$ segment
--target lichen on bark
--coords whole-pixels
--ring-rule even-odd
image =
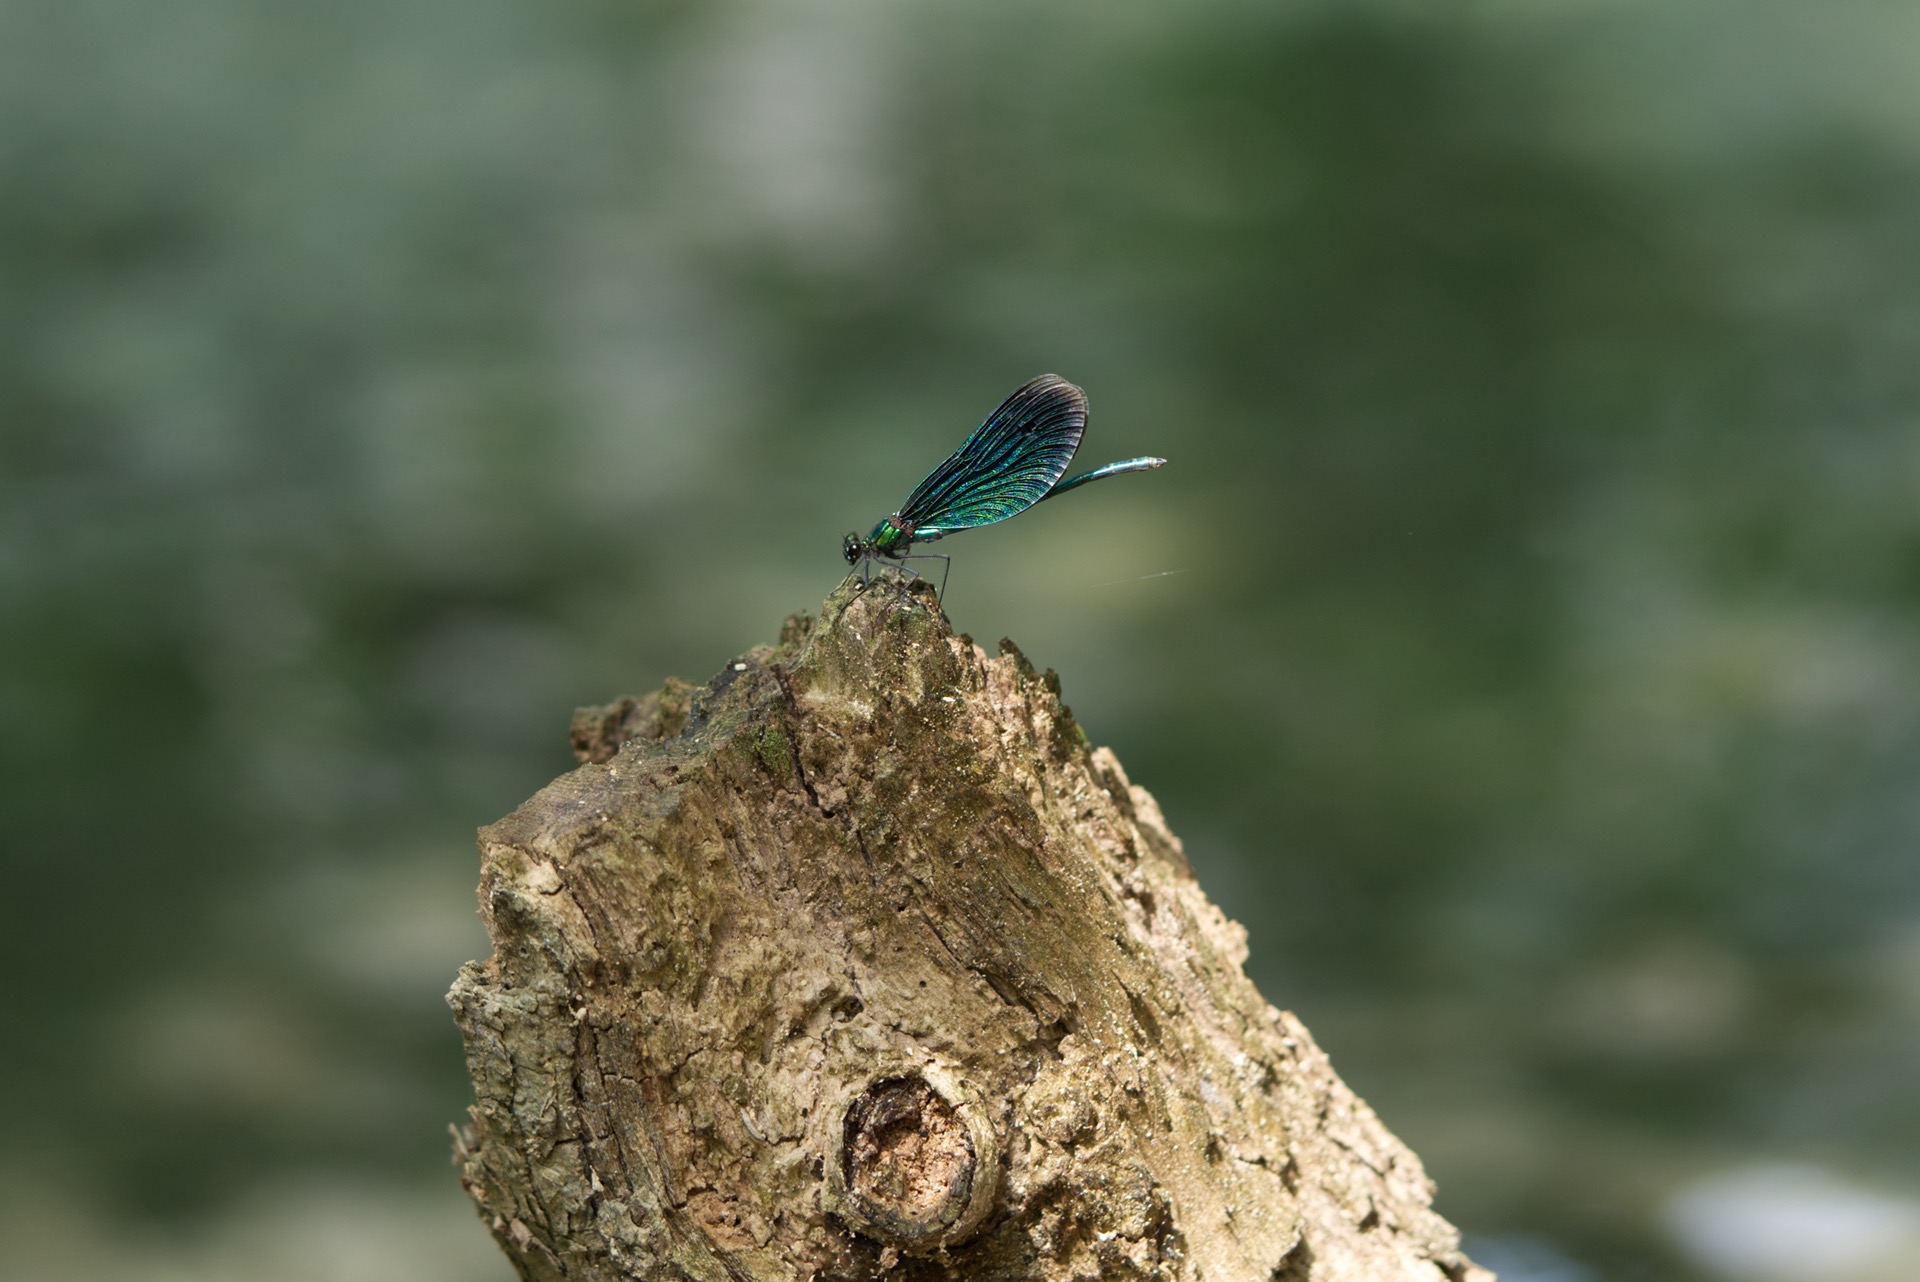
[[[1090,748],[1058,690],[1007,641],[993,658],[951,630],[924,586],[848,581],[826,601],[817,624],[801,616],[697,690],[683,683],[576,715],[571,734],[582,765],[482,832],[481,908],[495,953],[463,968],[451,994],[478,1100],[456,1144],[462,1179],[501,1245],[526,1280],[1043,1280],[1484,1279],[1436,1212],[1419,1162],[1342,1083],[1298,1020],[1269,1006],[1244,976],[1245,934],[1205,897],[1155,803],[1107,750]]]

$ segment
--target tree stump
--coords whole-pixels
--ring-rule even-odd
[[[1009,641],[994,658],[952,632],[925,586],[884,579],[863,590],[851,579],[827,600],[817,623],[801,615],[698,690],[684,683],[575,716],[574,747],[585,763],[482,832],[481,908],[495,955],[464,967],[450,993],[478,1100],[456,1145],[463,1181],[502,1247],[528,1282],[946,1279],[980,1282],[1490,1279],[1464,1258],[1418,1161],[1341,1082],[1299,1021],[1267,1004],[1242,972],[1246,935],[1205,897],[1151,796],[1083,736],[1051,671],[1040,675]]]

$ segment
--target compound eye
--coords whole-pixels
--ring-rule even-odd
[[[856,534],[849,533],[843,541],[843,554],[846,560],[850,565],[857,562],[861,554],[861,544]]]

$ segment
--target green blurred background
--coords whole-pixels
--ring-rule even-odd
[[[10,1278],[498,1281],[508,1276],[452,1179],[445,1135],[468,1095],[444,991],[458,962],[481,954],[471,833],[566,768],[570,708],[709,674],[837,583],[841,534],[870,526],[1014,385],[1053,369],[1090,389],[1087,465],[1152,451],[1173,462],[952,542],[951,618],[985,643],[1012,634],[1165,808],[1210,892],[1251,930],[1254,978],[1306,1023],[1440,1183],[1439,1206],[1509,1281],[1920,1277],[1920,10],[1910,3],[1621,0],[1399,4],[568,3],[17,0],[0,11],[0,818],[6,987],[0,1213]]]

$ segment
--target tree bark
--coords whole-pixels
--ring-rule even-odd
[[[812,620],[790,618],[777,645],[751,650],[698,690],[684,683],[576,716],[573,742],[584,763],[482,833],[481,907],[495,955],[463,968],[451,994],[478,1100],[456,1145],[463,1180],[500,1244],[528,1282],[629,1279],[1061,1282],[1067,1279],[1485,1281],[1437,1213],[1420,1163],[1340,1081],[1299,1020],[1268,1005],[1242,973],[1246,935],[1205,897],[1152,798],[1080,732],[1051,672],[1040,675],[1009,641],[994,658],[950,630],[926,588],[883,580],[862,592],[850,579]]]

